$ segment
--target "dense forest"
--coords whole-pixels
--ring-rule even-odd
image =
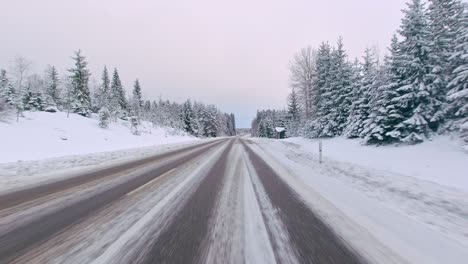
[[[234,114],[223,113],[215,106],[187,100],[182,104],[161,99],[157,100],[144,100],[142,93],[142,88],[137,78],[134,83],[131,95],[127,96],[116,68],[110,74],[106,66],[104,68],[99,82],[91,82],[88,63],[81,51],[76,51],[73,57],[74,66],[69,69],[67,74],[60,78],[55,66],[49,66],[44,77],[38,74],[29,74],[31,62],[22,57],[16,58],[9,72],[4,69],[0,69],[0,115],[12,112],[16,112],[18,122],[24,111],[43,111],[52,112],[63,111],[79,114],[86,117],[90,117],[95,113],[98,117],[101,128],[107,128],[110,122],[114,122],[118,119],[128,120],[133,128],[137,128],[141,120],[150,121],[156,125],[180,129],[194,136],[203,137],[232,136],[236,134],[235,119]],[[138,134],[138,129],[132,129],[133,133]]]
[[[273,128],[279,126],[286,127],[288,136],[304,136],[310,138],[344,136],[351,138],[360,138],[367,144],[418,143],[430,138],[435,134],[451,132],[458,133],[468,144],[468,13],[466,4],[459,0],[411,0],[403,11],[404,15],[399,29],[393,37],[385,57],[381,61],[377,50],[370,48],[366,49],[362,59],[350,60],[345,50],[343,39],[341,37],[334,46],[325,41],[316,49],[309,47],[303,49],[295,55],[290,65],[290,81],[292,90],[288,99],[287,110],[269,110],[259,111],[252,123],[252,135],[263,137],[274,137]]]

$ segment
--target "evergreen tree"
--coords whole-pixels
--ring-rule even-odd
[[[349,115],[350,110],[352,102],[351,99],[352,87],[351,82],[352,72],[350,64],[348,61],[346,52],[344,49],[343,41],[341,37],[340,37],[337,44],[337,49],[333,52],[332,57],[332,70],[331,74],[333,74],[332,81],[331,85],[334,96],[334,107],[337,111],[336,110],[335,122],[337,126],[334,130],[333,135],[341,135],[346,125],[346,121]]]
[[[46,94],[49,102],[47,103],[51,106],[55,106],[59,105],[60,101],[60,100],[59,79],[57,69],[53,66],[51,66],[48,71],[48,83],[46,89]]]
[[[184,126],[184,131],[192,135],[195,135],[196,133],[195,128],[194,130],[195,118],[190,100],[188,100],[184,103],[183,107],[182,118]]]
[[[91,104],[90,92],[89,87],[89,79],[90,75],[85,58],[81,53],[81,50],[77,50],[73,59],[75,62],[75,67],[68,70],[72,74],[69,76],[73,90],[73,101],[71,107],[74,112],[84,116],[89,116],[90,112]]]
[[[11,85],[9,80],[7,76],[6,70],[2,69],[0,71],[0,111],[10,108],[14,108],[15,106],[15,91],[13,86]]]
[[[115,117],[119,117],[125,119],[127,116],[127,101],[125,95],[125,91],[122,85],[119,75],[118,71],[115,67],[113,74],[111,85],[111,97],[110,102],[109,109],[114,116]]]
[[[363,125],[359,122],[363,119],[363,115],[362,111],[364,102],[366,99],[364,96],[364,86],[361,74],[362,72],[362,65],[356,58],[352,66],[352,74],[351,81],[352,79],[351,91],[352,91],[350,95],[352,104],[351,102],[350,112],[347,121],[346,127],[344,133],[348,138],[354,138],[358,137],[361,129],[361,125]],[[366,58],[363,59],[366,60]]]
[[[449,90],[448,94],[449,104],[449,112],[454,121],[452,127],[453,128],[461,131],[466,143],[468,144],[468,12],[465,8],[457,34],[455,51],[449,59],[452,64],[458,66],[453,70],[454,79],[448,84]]]
[[[138,79],[136,79],[134,84],[134,88],[132,94],[132,102],[131,104],[133,115],[138,117],[139,118],[140,118],[142,113],[142,109],[144,105],[144,102],[142,98],[142,94],[140,85]]]
[[[108,71],[106,65],[103,70],[103,72],[101,76],[101,83],[98,90],[97,95],[97,107],[100,109],[104,107],[106,108],[106,109],[109,113],[116,110],[114,109],[118,107],[114,107],[110,106],[113,94],[111,90],[110,80]],[[113,110],[108,110],[111,109]]]
[[[230,121],[231,127],[230,125],[231,131],[230,135],[233,136],[237,135],[236,127],[235,116],[232,112],[230,115]]]
[[[424,11],[424,7],[421,0],[413,0],[404,11],[405,16],[402,20],[401,28],[399,32],[403,38],[400,47],[401,52],[394,59],[398,64],[396,97],[392,99],[395,109],[393,110],[395,114],[401,117],[399,121],[388,134],[397,141],[413,143],[424,141],[422,140],[430,135],[429,122],[436,126],[438,121],[430,119],[436,114],[438,103],[431,93],[430,87],[428,86],[430,78],[429,54],[430,54],[428,27]]]
[[[298,99],[297,94],[293,88],[290,95],[289,94],[288,103],[288,119],[285,125],[288,135],[289,136],[298,136],[299,134],[300,120],[300,112]]]
[[[351,90],[351,68],[347,59],[346,51],[344,51],[342,39],[340,38],[336,49],[329,53],[326,47],[322,48],[319,51],[320,60],[324,60],[328,64],[325,68],[326,72],[323,80],[324,84],[319,86],[322,91],[320,94],[320,106],[319,115],[321,127],[320,130],[320,135],[326,137],[333,137],[341,134],[346,125],[346,121],[349,115],[351,104],[350,98]],[[318,77],[320,74],[318,68],[322,66],[317,65]]]
[[[108,128],[110,121],[110,114],[107,108],[104,106],[105,107],[100,107],[102,108],[98,111],[99,119],[99,126],[102,128]]]
[[[457,31],[460,26],[461,18],[463,11],[463,6],[459,0],[429,0],[428,15],[429,39],[430,54],[429,55],[429,63],[431,68],[429,76],[429,90],[431,95],[432,105],[431,118],[427,120],[432,130],[436,131],[445,120],[447,107],[446,104],[447,84],[453,77],[452,75],[455,68],[449,59],[455,49],[455,42]]]
[[[297,94],[295,91],[295,89],[292,89],[292,91],[290,95],[289,94],[288,107],[288,113],[292,121],[299,122],[300,118],[300,114],[299,105]]]
[[[355,68],[353,76],[353,88],[354,92],[352,97],[353,101],[352,109],[347,126],[347,136],[351,138],[360,137],[364,129],[365,122],[368,118],[371,111],[371,102],[375,95],[375,83],[377,68],[375,55],[371,49],[366,49],[365,51],[364,60],[362,64],[359,68]],[[362,75],[358,74],[361,69]]]
[[[317,136],[322,135],[322,132],[324,129],[333,130],[330,128],[336,126],[328,121],[326,117],[331,114],[332,108],[332,100],[333,94],[331,90],[330,84],[331,80],[331,46],[327,43],[322,43],[318,51],[316,63],[316,77],[314,85],[318,90],[317,111],[315,118],[317,122],[314,121],[312,126],[308,126],[310,131],[307,132]]]
[[[397,91],[399,78],[399,71],[400,67],[397,58],[401,52],[400,49],[400,44],[396,35],[393,35],[390,48],[389,49],[389,55],[385,57],[384,65],[381,71],[380,80],[376,85],[376,90],[375,97],[371,103],[371,108],[369,116],[364,123],[364,128],[360,135],[364,139],[366,143],[373,144],[391,143],[398,140],[390,133],[399,122],[404,118],[399,112],[394,100],[398,95]]]

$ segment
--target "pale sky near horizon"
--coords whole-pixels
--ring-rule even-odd
[[[32,71],[42,73],[47,64],[56,66],[62,75],[72,64],[71,58],[74,50],[81,49],[87,58],[94,78],[99,80],[104,64],[110,69],[117,67],[127,92],[131,90],[134,79],[139,77],[145,99],[163,98],[181,102],[188,98],[216,105],[223,111],[236,113],[238,127],[248,127],[257,109],[286,107],[286,95],[290,92],[288,65],[295,52],[309,45],[316,48],[322,40],[334,43],[341,35],[350,58],[361,57],[366,47],[377,46],[384,53],[392,35],[398,28],[406,0],[282,0],[240,0],[234,1],[214,0],[180,1],[170,0],[85,0],[79,1],[57,0],[0,0],[2,10],[0,18],[0,68],[8,68],[15,56],[20,55],[33,62]]]

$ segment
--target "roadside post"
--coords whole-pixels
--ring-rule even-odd
[[[321,165],[322,161],[322,142],[320,139],[319,144],[319,162]]]

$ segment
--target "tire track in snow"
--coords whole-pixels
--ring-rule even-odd
[[[176,215],[169,225],[157,238],[148,251],[144,254],[143,258],[132,262],[145,263],[201,263],[206,257],[207,252],[206,248],[209,235],[209,220],[211,219],[222,185],[228,161],[228,156],[233,144],[231,139],[219,158],[210,160],[215,163],[203,177],[202,181],[184,206]]]
[[[237,140],[229,156],[229,162],[219,198],[214,214],[210,221],[209,237],[206,242],[208,245],[207,256],[202,263],[240,263],[271,264],[275,263],[275,259],[263,218],[242,153],[244,151],[239,141]]]
[[[274,259],[274,263],[299,263],[296,250],[292,246],[287,228],[283,222],[277,209],[273,204],[264,186],[257,173],[253,163],[249,156],[246,152],[246,148],[243,143],[243,158],[248,169],[248,171],[250,182],[251,195],[254,195],[253,199],[258,203],[258,210],[253,211],[261,211],[262,221],[265,225],[269,240],[270,247],[274,253]],[[251,252],[254,256],[259,253],[255,252]],[[273,263],[272,261],[267,263]]]
[[[5,233],[0,235],[0,262],[11,263],[12,260],[26,253],[39,244],[43,243],[52,237],[85,220],[120,198],[130,191],[135,189],[161,174],[171,169],[175,166],[181,165],[206,152],[209,147],[205,146],[198,149],[191,151],[187,154],[182,154],[178,157],[174,157],[173,163],[164,164],[157,168],[144,172],[140,175],[117,186],[115,188],[107,189],[84,198],[78,197],[70,206],[53,211],[49,214],[36,219],[26,225],[10,230]]]
[[[117,240],[159,203],[164,199],[188,177],[200,170],[204,163],[219,152],[219,148],[204,153],[193,160],[172,170],[168,174],[161,175],[148,185],[138,191],[125,196],[91,217],[68,229],[44,243],[17,259],[17,263],[91,263],[100,256]],[[149,243],[150,237],[159,229],[163,229],[185,201],[195,187],[200,177],[194,177],[190,183],[169,203],[160,210],[143,229],[137,231],[134,236],[130,236],[128,240],[115,256],[107,255],[112,259],[110,263],[132,263],[132,259],[126,257],[145,247],[144,243]]]
[[[256,174],[262,185],[268,197],[264,200],[269,200],[276,209],[275,214],[278,215],[286,230],[289,238],[291,248],[284,253],[291,251],[297,255],[298,261],[293,261],[290,263],[341,263],[345,264],[362,263],[366,262],[343,243],[339,237],[318,217],[314,214],[300,198],[276,173],[273,169],[248,146],[243,142],[245,148],[254,171],[252,174]],[[278,262],[284,263],[285,261],[280,258],[281,254],[277,258]],[[272,209],[263,211],[269,213]]]

